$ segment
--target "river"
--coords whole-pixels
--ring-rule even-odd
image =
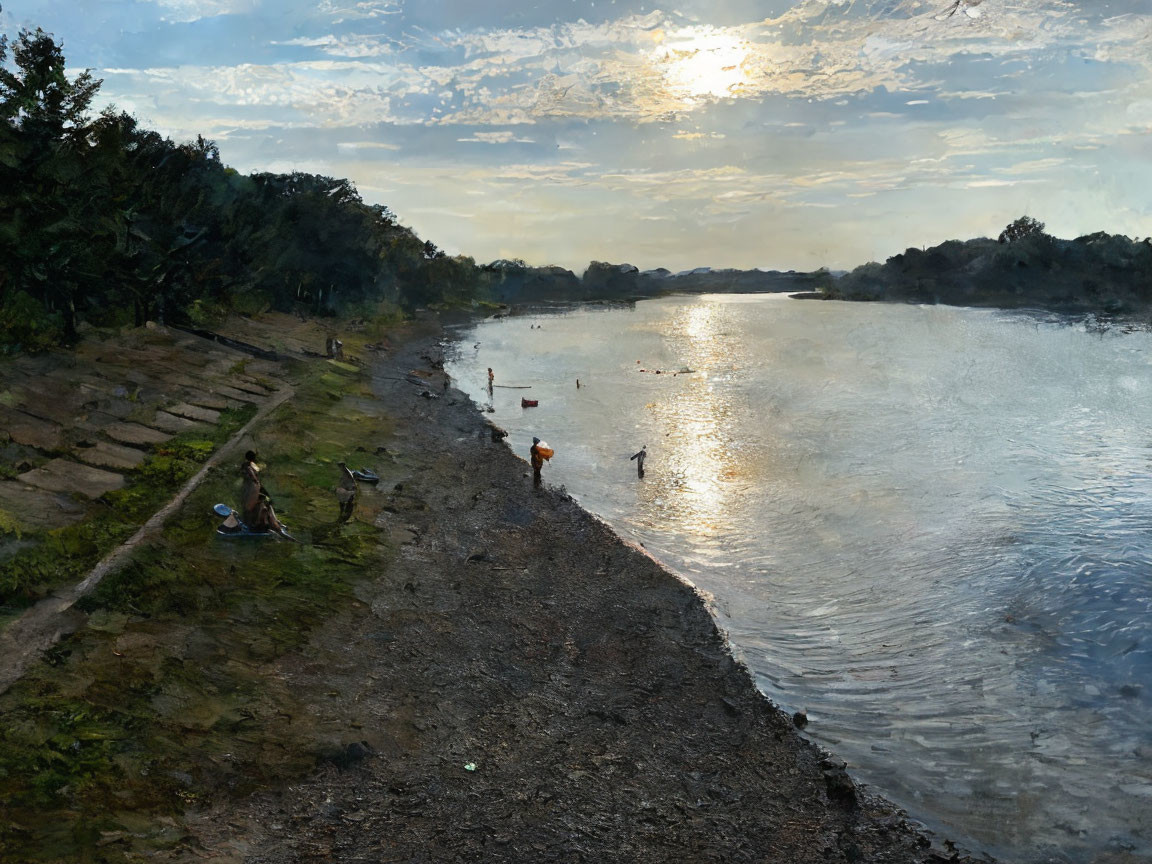
[[[508,444],[525,458],[534,434],[557,450],[544,475],[714,598],[714,613],[764,692],[784,709],[808,711],[807,735],[847,761],[854,775],[960,846],[1020,862],[1138,860],[1152,851],[1152,333],[1097,329],[1052,316],[950,307],[799,301],[780,295],[705,295],[489,320],[460,331],[447,369],[455,381],[509,433]],[[640,480],[629,457],[647,444],[646,476]],[[486,367],[499,385],[488,397]],[[539,408],[521,408],[521,397],[539,400]]]

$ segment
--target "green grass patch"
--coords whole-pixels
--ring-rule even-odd
[[[283,657],[303,649],[317,625],[353,603],[354,586],[386,566],[391,552],[372,523],[385,495],[363,494],[356,521],[337,526],[336,460],[364,461],[391,428],[391,422],[362,397],[370,393],[365,373],[319,362],[295,368],[297,395],[254,430],[252,443],[265,465],[263,476],[279,512],[299,541],[218,539],[211,507],[220,500],[236,506],[240,482],[239,463],[216,466],[163,531],[77,605],[90,616],[86,627],[60,643],[0,700],[0,802],[0,861],[42,862],[135,860],[181,844],[180,820],[187,807],[247,794],[260,786],[298,776],[314,766],[326,738],[297,692],[269,668]],[[118,493],[111,509],[143,516],[150,509],[148,491],[177,483],[203,463],[215,445],[202,437],[176,440],[158,449],[136,474],[134,485]],[[64,531],[53,542],[83,536],[94,548],[107,540]],[[107,523],[91,519],[88,531]]]
[[[24,539],[31,541],[5,562],[0,574],[0,607],[21,608],[33,603],[60,587],[79,580],[103,557],[132,533],[179,490],[220,445],[230,439],[256,412],[255,406],[247,405],[242,408],[222,412],[220,423],[207,432],[181,435],[155,449],[139,467],[127,474],[129,483],[123,489],[110,492],[90,505],[89,512],[83,521],[62,528],[44,531],[24,531]],[[5,533],[0,523],[0,536]]]

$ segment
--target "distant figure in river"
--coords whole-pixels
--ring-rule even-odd
[[[637,476],[642,479],[645,475],[644,464],[647,457],[646,448],[645,444],[640,451],[630,457],[630,461],[636,461],[637,465]]]
[[[576,388],[580,390],[581,386],[580,379],[576,378]]]
[[[487,371],[488,381],[488,392],[491,397],[494,385],[494,374],[492,368],[488,367]]]
[[[257,463],[258,455],[252,450],[246,452],[241,468],[242,482],[240,497],[243,522],[254,532],[270,531],[287,536],[284,527],[276,517],[272,504],[272,500],[263,486],[259,476],[260,469]]]
[[[530,460],[533,470],[533,481],[535,486],[539,486],[542,480],[541,471],[545,460],[552,458],[554,451],[537,437],[534,437],[532,446],[530,449]]]
[[[336,490],[336,496],[340,507],[339,522],[344,523],[348,521],[353,514],[358,487],[356,480],[351,471],[343,461],[337,463],[341,473],[340,483]]]
[[[954,0],[949,7],[936,16],[936,20],[945,20],[952,17],[958,11],[962,11],[969,17],[974,19],[979,17],[982,11],[977,8],[983,0]]]

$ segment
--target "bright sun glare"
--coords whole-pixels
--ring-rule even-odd
[[[653,59],[663,70],[665,81],[671,89],[683,98],[699,99],[711,96],[718,98],[738,95],[748,78],[744,66],[750,49],[745,41],[728,33],[707,28],[687,28],[668,34],[659,34],[662,42],[654,52]]]

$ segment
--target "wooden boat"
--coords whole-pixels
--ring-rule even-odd
[[[530,400],[522,397],[521,402],[521,408],[533,407],[537,407],[540,401],[536,400]]]

